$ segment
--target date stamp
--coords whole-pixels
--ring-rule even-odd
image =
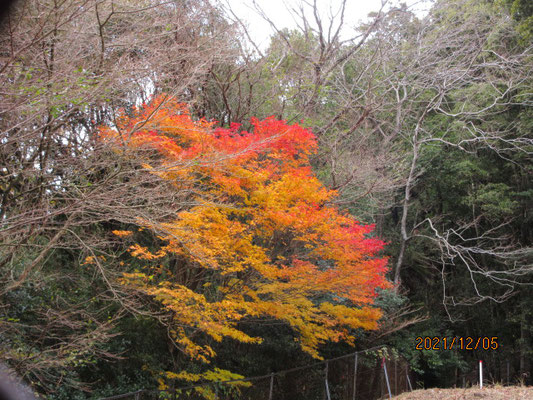
[[[422,337],[420,336],[415,338],[415,350],[454,350],[452,349],[460,350],[495,350],[499,348],[498,337],[449,337],[451,338],[443,337]]]

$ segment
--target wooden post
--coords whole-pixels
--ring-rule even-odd
[[[270,380],[269,400],[273,400],[273,393],[274,377],[274,373],[271,373]]]
[[[330,363],[326,362],[325,375],[325,385],[327,400],[331,400],[331,399],[328,382],[329,364]]]
[[[408,389],[411,391],[413,391],[412,385],[409,377],[409,371],[407,368],[406,372],[406,376],[408,385]]]
[[[358,354],[356,351],[355,355],[354,364],[354,369],[353,388],[353,399],[351,400],[355,400],[356,398],[356,382],[357,374],[358,358]]]
[[[394,357],[394,394],[395,396],[398,395],[398,366],[396,361],[396,357]]]
[[[481,390],[483,387],[483,367],[482,360],[480,360],[479,363],[479,386]]]
[[[510,383],[510,364],[508,359],[507,361],[507,385],[511,384]]]
[[[382,362],[383,369],[386,381],[387,388],[389,396],[389,399],[392,399],[392,396],[390,384],[389,380],[386,366],[385,357],[383,357]]]

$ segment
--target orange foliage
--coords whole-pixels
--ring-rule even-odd
[[[229,337],[245,342],[260,342],[262,338],[250,337],[239,329],[237,323],[245,317],[266,317],[283,321],[292,327],[303,349],[318,359],[317,346],[328,341],[353,341],[350,331],[356,328],[375,329],[381,312],[372,306],[375,290],[389,285],[385,279],[386,259],[378,256],[384,242],[368,236],[374,227],[362,225],[330,204],[336,193],[324,187],[310,169],[309,157],[317,150],[314,134],[298,125],[289,125],[272,117],[262,120],[252,119],[253,132],[242,131],[237,123],[228,128],[214,128],[213,122],[193,121],[186,106],[168,98],[159,97],[145,107],[134,110],[133,117],[123,116],[119,119],[117,129],[101,128],[100,137],[118,149],[146,149],[155,154],[143,167],[180,188],[191,188],[196,205],[178,213],[173,220],[156,226],[142,220],[138,224],[157,233],[163,244],[156,252],[137,245],[129,247],[131,255],[146,261],[146,272],[124,273],[123,284],[133,286],[156,298],[172,313],[175,323],[173,338],[191,357],[208,362],[214,353],[212,349],[193,340],[191,332],[202,332],[217,341]],[[117,230],[117,236],[126,236]]]

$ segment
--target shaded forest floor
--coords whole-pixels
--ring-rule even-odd
[[[484,399],[497,400],[533,399],[533,387],[515,387],[517,386],[503,387],[495,387],[479,389],[480,388],[456,389],[438,389],[438,388],[423,390],[418,390],[406,393],[393,398],[396,400],[445,400],[451,399],[470,400]]]

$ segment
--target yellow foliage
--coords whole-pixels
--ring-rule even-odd
[[[84,261],[81,265],[85,265],[94,264],[95,262],[95,257],[93,256],[87,256]]]
[[[337,193],[324,187],[310,169],[309,158],[317,149],[313,134],[299,126],[270,118],[263,121],[253,120],[254,132],[239,132],[234,129],[213,129],[213,123],[193,120],[184,105],[172,100],[158,108],[157,101],[132,117],[124,115],[118,123],[121,130],[143,120],[143,130],[121,138],[119,132],[108,128],[101,131],[102,138],[117,146],[126,146],[132,149],[149,147],[159,152],[160,160],[152,159],[143,168],[178,187],[190,190],[193,205],[178,212],[173,218],[156,226],[147,221],[139,220],[139,230],[151,230],[164,245],[151,250],[138,244],[129,247],[130,255],[147,264],[152,275],[141,273],[125,273],[121,282],[152,296],[173,316],[172,337],[184,352],[192,358],[208,363],[215,353],[192,334],[200,332],[216,341],[229,337],[241,342],[260,343],[262,338],[249,336],[237,328],[237,323],[249,316],[274,318],[292,327],[303,350],[317,358],[319,346],[328,341],[353,341],[350,331],[357,328],[375,329],[382,313],[372,306],[376,288],[388,286],[385,276],[387,260],[377,255],[384,243],[370,236],[373,227],[363,225],[331,204]],[[200,377],[181,372],[172,378],[192,381]],[[127,237],[126,231],[113,231],[116,236]],[[202,375],[201,379],[209,379],[216,375]]]
[[[130,231],[117,230],[113,230],[112,233],[117,236],[120,237],[125,237],[130,236],[134,233]]]

